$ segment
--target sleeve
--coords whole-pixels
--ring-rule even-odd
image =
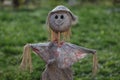
[[[59,54],[60,52],[58,59],[57,57],[59,64],[57,65],[61,68],[66,68],[71,66],[76,62],[77,62],[81,59],[85,57],[86,55],[90,53],[94,54],[96,51],[91,49],[89,49],[75,45],[73,44],[67,43],[59,49]]]
[[[36,55],[37,54],[39,56],[46,62],[49,60],[49,55],[50,57],[48,50],[49,43],[37,43],[35,44],[30,44],[30,46],[33,51],[33,53],[34,51]]]
[[[96,50],[90,49],[83,47],[72,44],[68,44],[68,46],[70,46],[76,56],[77,60],[84,58],[86,55],[92,53],[92,54],[96,53]]]

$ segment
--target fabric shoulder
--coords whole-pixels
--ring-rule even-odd
[[[57,57],[58,64],[58,67],[63,68],[67,68],[71,66],[76,62],[77,62],[81,59],[85,57],[88,53],[94,53],[94,50],[85,48],[80,46],[75,45],[70,43],[64,42],[63,45],[60,45],[62,46],[57,49],[58,56]]]
[[[84,53],[92,53],[92,54],[96,53],[96,50],[92,49],[90,49],[80,46],[74,44],[68,43],[65,44],[72,48],[80,51]]]
[[[45,62],[47,62],[49,58],[48,47],[50,43],[51,42],[48,42],[44,43],[40,43],[30,44],[30,46],[34,53],[41,57]]]

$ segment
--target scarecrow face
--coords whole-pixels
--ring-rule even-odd
[[[60,11],[59,12],[55,12],[50,15],[49,18],[49,24],[52,30],[56,32],[62,32],[66,31],[70,28],[71,24],[71,17],[69,13],[68,12]]]

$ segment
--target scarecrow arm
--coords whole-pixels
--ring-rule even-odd
[[[57,59],[59,63],[58,66],[61,68],[67,68],[74,64],[74,63],[79,61],[79,60],[83,58],[88,54],[86,53],[90,53],[94,54],[95,52],[95,50],[93,50],[82,47],[69,43],[66,43],[66,42],[59,48],[58,52],[59,54]]]
[[[76,59],[75,62],[78,61],[83,58],[88,54],[90,53],[95,54],[97,52],[94,50],[90,49],[79,46],[73,44],[67,43],[68,46],[71,47],[71,48],[74,53]],[[74,61],[73,60],[73,62],[74,62]]]
[[[90,49],[83,47],[72,44],[67,43],[72,47],[72,48],[77,49],[81,52],[86,53],[90,53],[95,54],[96,52],[96,50]]]
[[[97,71],[98,63],[97,59],[96,50],[86,48],[72,44],[68,43],[68,44],[72,49],[73,47],[73,51],[75,51],[76,59],[78,60],[75,60],[75,62],[83,58],[84,58],[87,53],[92,53],[93,55],[93,75],[94,77]]]
[[[48,49],[49,43],[39,43],[35,44],[30,44],[31,47],[34,52],[39,56],[47,63],[49,59],[49,54]]]

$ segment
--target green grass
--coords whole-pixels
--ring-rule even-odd
[[[47,36],[48,36],[48,32],[47,32],[45,23],[48,12],[54,7],[49,7],[51,8],[41,8],[33,10],[22,10],[22,9],[17,11],[5,10],[1,10],[0,13],[0,80],[40,80],[40,77],[45,65],[41,59],[37,56],[33,54],[32,53],[32,58],[34,70],[34,72],[30,74],[29,72],[20,72],[18,68],[20,64],[23,46],[27,43],[35,43],[44,42],[48,41]],[[78,24],[72,27],[72,34],[70,42],[84,47],[91,48],[97,50],[97,52],[99,63],[99,67],[97,75],[94,79],[95,80],[119,80],[120,78],[120,69],[119,71],[120,65],[120,17],[120,13],[115,12],[111,12],[109,11],[109,7],[93,5],[89,5],[87,6],[83,6],[69,7],[72,11],[73,13],[77,15],[79,19]],[[73,66],[74,74],[74,80],[94,80],[91,78],[92,72],[92,55],[88,55],[88,56],[77,63]]]

